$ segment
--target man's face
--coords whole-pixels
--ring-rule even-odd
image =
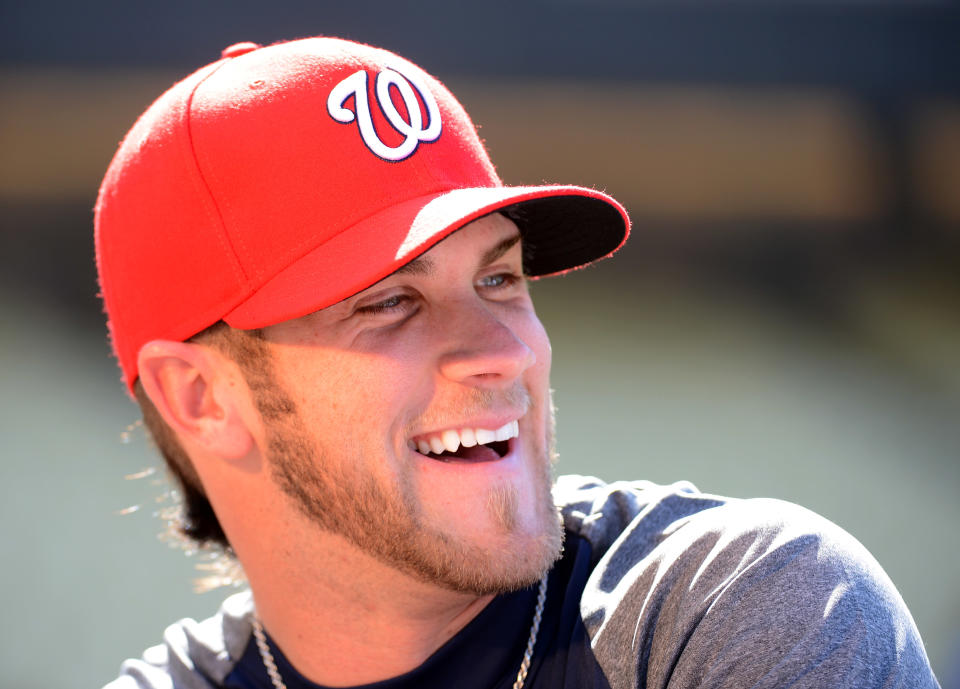
[[[265,422],[267,451],[276,484],[315,525],[345,537],[355,547],[415,577],[455,590],[489,593],[533,583],[558,555],[563,533],[549,492],[552,425],[549,392],[550,346],[522,278],[521,248],[517,226],[499,214],[472,222],[393,275],[349,299],[308,316],[266,328],[271,376],[268,385],[251,384]]]

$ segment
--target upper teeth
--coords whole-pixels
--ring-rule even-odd
[[[476,428],[448,429],[437,434],[421,437],[415,441],[417,449],[423,454],[440,454],[445,451],[456,452],[460,446],[471,447],[475,445],[507,440],[518,436],[519,432],[518,420],[514,420],[507,423],[495,430]]]

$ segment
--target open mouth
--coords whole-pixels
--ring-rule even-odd
[[[421,454],[431,459],[442,461],[461,461],[476,462],[495,461],[501,459],[509,452],[511,440],[519,435],[518,421],[514,420],[495,430],[475,428],[450,429],[437,433],[420,436],[411,440],[411,449],[415,449]]]

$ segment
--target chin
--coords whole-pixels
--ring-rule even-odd
[[[431,572],[417,572],[427,580],[453,590],[481,595],[502,593],[523,588],[536,583],[561,555],[563,542],[562,519],[550,496],[549,485],[532,499],[522,500],[525,492],[504,484],[490,490],[483,519],[477,525],[479,532],[468,534],[426,536],[438,546],[427,559],[438,566]]]
[[[444,554],[454,556],[455,560],[445,557],[440,558],[446,564],[427,577],[428,581],[451,590],[479,595],[496,594],[517,590],[534,584],[550,569],[562,552],[563,530],[559,513],[554,511],[551,519],[535,532],[516,530],[508,534],[501,534],[491,539],[484,539],[484,545],[448,548]]]

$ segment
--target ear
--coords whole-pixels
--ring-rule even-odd
[[[138,356],[139,376],[144,389],[159,413],[185,444],[191,445],[213,455],[228,459],[238,459],[247,455],[253,446],[253,438],[241,414],[235,385],[228,383],[232,372],[225,357],[201,344],[163,340],[155,340],[143,345]]]

